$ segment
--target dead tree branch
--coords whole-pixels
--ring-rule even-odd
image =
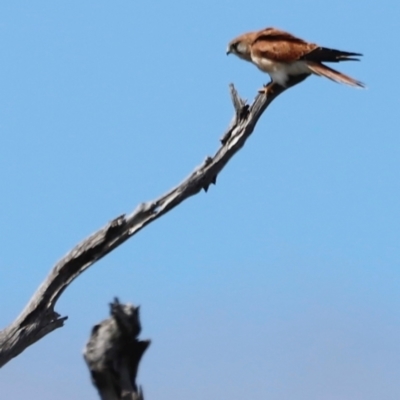
[[[215,155],[207,158],[182,182],[177,186],[157,199],[139,205],[131,214],[119,216],[80,243],[55,265],[48,276],[35,293],[23,311],[12,324],[0,332],[0,368],[28,347],[56,329],[62,327],[67,317],[61,317],[54,309],[58,299],[69,284],[90,266],[116,248],[143,228],[175,207],[188,198],[198,193],[203,189],[207,191],[211,184],[215,184],[218,175],[234,154],[240,150],[253,131],[257,122],[270,103],[280,94],[287,89],[277,85],[270,86],[273,90],[267,95],[259,94],[251,105],[247,105],[239,96],[232,84],[230,88],[232,101],[235,109],[235,114],[226,132],[221,139],[221,145]],[[302,75],[296,81],[292,81],[288,87],[293,86],[307,77]]]
[[[141,326],[139,316],[139,307],[135,307],[130,304],[120,304],[117,298],[110,305],[110,317],[93,327],[91,336],[84,350],[84,358],[90,371],[93,383],[96,387],[102,400],[143,400],[142,390],[136,386],[136,379],[139,363],[144,353],[150,344],[149,340],[142,341],[137,339],[141,330]]]

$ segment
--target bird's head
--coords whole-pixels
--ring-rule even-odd
[[[256,32],[250,32],[242,35],[236,38],[229,42],[226,52],[227,55],[234,54],[240,58],[251,62],[251,45],[256,35]]]

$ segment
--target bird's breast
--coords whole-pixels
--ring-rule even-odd
[[[311,72],[308,67],[307,63],[304,61],[284,62],[280,62],[276,61],[263,57],[258,57],[252,56],[252,61],[258,68],[264,72],[268,73],[273,81],[285,87],[289,76],[301,75],[304,74],[310,74]]]
[[[252,56],[252,60],[255,65],[264,72],[269,73],[277,72],[278,71],[282,69],[282,63],[263,57],[258,57]]]

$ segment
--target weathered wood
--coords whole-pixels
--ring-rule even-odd
[[[120,304],[117,298],[110,305],[110,318],[109,318],[94,326],[89,340],[84,350],[84,358],[90,371],[93,383],[96,387],[102,400],[143,400],[143,394],[141,388],[137,386],[136,379],[139,363],[144,353],[150,344],[150,340],[142,341],[137,339],[141,330],[141,326],[139,316],[139,307],[135,307],[130,304]]]
[[[229,161],[242,147],[253,131],[257,122],[270,103],[280,94],[287,89],[280,86],[274,85],[268,95],[262,94],[257,95],[252,104],[248,105],[238,94],[233,85],[230,85],[231,98],[235,109],[235,114],[227,130],[221,140],[221,145],[213,157],[208,157],[183,181],[177,186],[157,199],[139,205],[131,214],[119,216],[80,243],[55,265],[48,276],[35,293],[25,308],[13,323],[0,332],[0,368],[34,343],[52,331],[63,326],[67,317],[62,317],[54,311],[57,300],[69,284],[90,266],[113,250],[146,226],[172,209],[188,198],[198,193],[203,189],[207,191],[211,184],[215,184],[218,175]],[[305,79],[305,75],[290,83],[290,87]]]

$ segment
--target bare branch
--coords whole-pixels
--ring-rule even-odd
[[[188,198],[198,193],[203,189],[207,191],[211,184],[215,184],[218,175],[233,156],[244,144],[253,131],[256,124],[264,111],[273,100],[287,88],[276,85],[271,85],[267,97],[264,93],[257,95],[253,103],[249,106],[239,96],[233,85],[230,85],[231,98],[235,109],[235,114],[227,130],[221,139],[222,144],[214,156],[208,157],[180,184],[154,201],[140,204],[131,214],[119,216],[102,228],[81,242],[56,264],[48,276],[36,292],[20,315],[11,325],[0,332],[0,367],[18,355],[29,346],[56,329],[62,327],[67,317],[62,317],[54,311],[56,302],[65,289],[73,280],[94,263],[109,253],[143,228],[175,207]],[[307,76],[301,76],[295,81],[290,82],[289,87],[301,82]]]
[[[136,386],[136,379],[139,363],[144,353],[150,344],[150,341],[141,341],[137,339],[141,329],[139,317],[139,307],[135,307],[130,304],[120,304],[117,298],[110,305],[110,317],[99,324],[94,326],[92,330],[91,336],[84,350],[84,358],[90,371],[93,383],[96,387],[102,400],[143,400],[143,395],[141,389]]]

